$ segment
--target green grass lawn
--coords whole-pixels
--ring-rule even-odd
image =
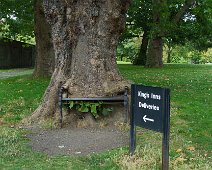
[[[18,71],[16,72],[24,71],[28,71],[33,69],[31,68],[13,68],[11,69],[0,69],[0,73],[3,72],[13,72]]]
[[[22,76],[0,80],[0,169],[74,169],[78,170],[83,169],[96,170],[101,169],[136,169],[148,170],[155,169],[160,169],[161,159],[161,134],[139,128],[137,128],[137,147],[135,155],[131,158],[128,154],[128,147],[120,148],[110,152],[83,157],[59,156],[54,156],[50,157],[44,154],[33,152],[27,144],[28,142],[26,135],[28,131],[18,128],[18,123],[25,117],[29,115],[38,105],[49,81],[48,79],[35,79],[29,76]],[[166,87],[171,89],[171,123],[170,146],[170,169],[176,169],[180,170],[187,169],[194,169],[199,170],[212,169],[211,161],[212,151],[212,121],[212,65],[200,65],[172,64],[166,65],[161,69],[149,69],[138,66],[134,66],[130,64],[119,64],[120,70],[124,77],[133,81],[137,84]]]

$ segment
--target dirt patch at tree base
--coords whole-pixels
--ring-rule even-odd
[[[36,151],[43,152],[51,156],[64,155],[76,155],[80,156],[92,154],[110,150],[120,147],[128,145],[129,141],[129,134],[126,132],[121,132],[121,131],[108,128],[101,129],[87,128],[78,128],[74,129],[66,128],[61,129],[47,130],[36,130],[38,131],[28,135],[28,137],[30,140],[30,145],[32,149]]]

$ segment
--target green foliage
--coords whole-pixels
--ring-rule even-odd
[[[198,64],[204,64],[202,58],[203,60],[203,56],[204,57],[202,53],[196,50],[193,51],[188,54],[188,58],[190,59],[191,63]]]
[[[212,49],[210,48],[206,51],[202,51],[196,50],[192,43],[188,43],[184,45],[176,45],[172,48],[171,57],[171,63],[183,63],[200,64],[211,63],[212,61],[212,55],[211,53]],[[164,59],[166,62],[167,53],[167,49],[165,49],[164,52]]]
[[[112,112],[112,108],[107,108],[103,107],[102,110],[102,115],[107,116]]]
[[[212,63],[212,48],[210,48],[206,51],[203,51],[203,56],[204,56],[202,60],[205,61],[202,63]]]
[[[188,57],[188,53],[189,53],[191,49],[190,46],[175,46],[172,51],[171,58],[171,63],[187,63],[189,62]]]
[[[135,38],[127,39],[124,41],[120,43],[119,44],[117,50],[117,60],[120,61],[133,61],[133,60],[137,54],[139,50],[141,39],[142,38],[137,37],[133,37]]]
[[[107,108],[105,107],[104,102],[100,101],[95,102],[83,101],[70,101],[69,104],[69,108],[71,109],[75,109],[80,112],[84,113],[88,113],[89,112],[96,118],[98,118],[100,115],[101,114],[104,116],[108,116],[109,114],[112,110],[113,109]]]
[[[165,37],[171,40],[173,45],[184,45],[188,42],[197,50],[206,50],[211,47],[212,47],[212,43],[211,41],[212,37],[212,33],[211,26],[212,28],[211,7],[211,1],[207,0],[203,1],[201,0],[197,0],[199,1],[192,1],[194,2],[183,14],[179,21],[175,21],[176,14],[181,10],[182,6],[183,3],[187,4],[183,1],[169,1],[168,0],[170,17],[168,27],[165,27],[165,31],[166,33]]]
[[[34,23],[33,0],[22,0],[17,2],[16,0],[1,0],[0,3],[0,19],[1,17],[0,24],[0,38],[7,38],[15,40],[24,41],[33,41],[31,40],[34,36]]]
[[[128,47],[125,44],[130,41],[135,37],[141,37],[143,31],[147,32],[149,40],[150,39],[156,36],[162,36],[167,41],[164,41],[167,46],[173,48],[177,45],[183,45],[183,46],[189,42],[193,47],[191,50],[195,53],[192,58],[187,57],[185,60],[185,55],[175,55],[173,58],[173,62],[178,63],[183,63],[188,61],[186,60],[191,60],[195,63],[205,63],[207,59],[201,60],[206,57],[199,53],[195,50],[201,51],[206,50],[212,47],[212,28],[212,11],[211,9],[212,1],[208,0],[198,0],[193,4],[194,1],[174,0],[163,1],[141,0],[134,0],[131,5],[128,11],[127,18],[126,28],[120,39],[120,43],[118,53],[118,60],[120,60],[120,51],[129,57],[132,61],[135,55],[138,51]],[[188,3],[190,3],[189,7],[183,12],[183,6]],[[128,51],[137,51],[132,53],[128,55]],[[158,17],[159,17],[157,23],[153,20]],[[177,16],[181,16],[178,18]]]

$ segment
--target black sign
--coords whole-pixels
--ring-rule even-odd
[[[140,126],[151,130],[163,133],[162,148],[162,169],[164,170],[168,170],[169,160],[169,146],[170,112],[170,102],[169,89],[164,88],[147,86],[139,85],[134,85],[134,83],[131,87],[131,117],[130,140],[130,154],[133,155],[135,150],[136,144],[136,126]]]
[[[154,87],[138,85],[132,85],[132,111],[134,115],[134,117],[135,125],[138,126],[160,132],[163,132],[164,120],[166,109],[166,101],[168,93],[168,89],[158,87]]]

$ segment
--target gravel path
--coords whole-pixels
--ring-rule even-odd
[[[36,151],[43,152],[51,156],[56,155],[86,155],[114,149],[123,146],[127,146],[129,140],[128,133],[115,130],[107,129],[90,129],[92,128],[67,129],[63,128],[65,129],[50,130],[32,134],[28,135],[28,137],[30,140],[30,145],[32,149]]]
[[[6,71],[0,71],[0,79],[3,79],[11,77],[24,75],[31,74],[32,74],[33,70],[34,69],[30,69],[24,68],[22,69],[13,69]]]

